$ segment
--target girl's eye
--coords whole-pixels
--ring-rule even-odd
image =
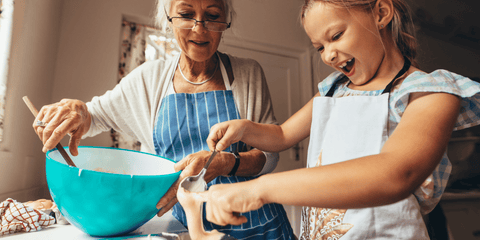
[[[322,53],[324,49],[323,45],[322,47],[317,48],[317,51],[321,53]]]
[[[336,33],[332,38],[333,41],[334,39],[334,41],[339,39],[343,34],[343,32],[338,32],[340,33]]]

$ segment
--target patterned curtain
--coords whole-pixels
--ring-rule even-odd
[[[167,36],[164,31],[144,25],[126,21],[122,21],[122,36],[120,50],[119,69],[118,82],[135,68],[147,61],[159,59],[168,60],[175,56],[181,51],[174,37],[172,36]],[[111,129],[112,147],[130,149],[139,151],[142,143],[124,134],[123,135]]]
[[[0,141],[2,141],[3,137],[4,114],[5,102],[8,72],[9,67],[10,48],[11,42],[12,24],[13,16],[14,0],[0,0]]]
[[[130,72],[145,62],[146,36],[147,38],[146,30],[146,26],[126,21],[122,21],[122,36],[120,49],[119,70],[118,82]],[[140,151],[141,143],[136,139],[134,139],[127,135],[116,132],[112,129],[111,131],[112,147],[119,148],[130,149]]]

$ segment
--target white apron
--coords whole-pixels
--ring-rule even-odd
[[[389,84],[380,96],[351,96],[339,98],[333,98],[335,83],[325,97],[315,97],[313,105],[312,122],[307,162],[307,167],[313,167],[337,163],[370,155],[378,154],[388,137],[388,113],[389,93],[396,78],[404,74],[411,64],[407,59],[403,68]],[[410,194],[408,198],[393,204],[378,207],[357,209],[334,209],[307,207],[302,208],[302,222],[300,239],[339,239],[343,240],[358,239],[429,239],[420,211],[419,204],[414,196]],[[371,169],[372,174],[375,174],[375,169]]]

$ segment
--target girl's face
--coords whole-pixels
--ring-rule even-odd
[[[198,62],[202,62],[210,59],[217,50],[219,44],[222,36],[222,32],[215,32],[207,30],[202,23],[197,23],[193,29],[180,29],[172,26],[176,39],[184,54],[185,54],[192,60]],[[215,21],[226,22],[226,17],[224,3],[222,0],[173,0],[171,6],[170,17],[185,17],[195,19],[198,21]]]
[[[363,85],[367,83],[375,77],[384,57],[384,47],[378,32],[377,26],[372,15],[359,10],[340,8],[333,5],[317,2],[308,11],[304,19],[303,25],[307,34],[310,38],[314,47],[318,50],[324,63],[345,74],[351,80],[354,85]]]

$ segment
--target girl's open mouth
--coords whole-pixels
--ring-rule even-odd
[[[352,71],[354,66],[355,60],[354,58],[351,59],[347,61],[339,67],[343,70],[344,74],[348,76],[353,74],[353,72]]]

